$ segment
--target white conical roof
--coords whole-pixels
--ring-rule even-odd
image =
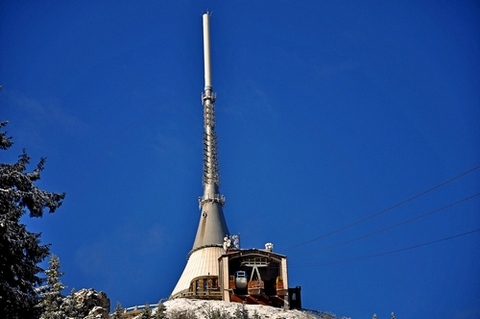
[[[219,274],[218,259],[224,252],[223,248],[217,247],[208,247],[199,249],[192,252],[188,260],[183,272],[174,289],[171,296],[174,298],[177,297],[182,297],[181,292],[188,291],[192,279],[201,276],[208,276],[206,275],[218,276]]]

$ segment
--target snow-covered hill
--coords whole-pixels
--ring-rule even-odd
[[[202,319],[218,318],[219,314],[223,318],[275,319],[339,319],[335,315],[324,313],[318,311],[290,310],[260,305],[245,305],[237,303],[219,301],[203,300],[183,299],[182,298],[167,301],[163,304],[166,308],[166,313],[168,318],[183,318],[187,319],[191,318]],[[141,313],[133,318],[140,319]],[[153,309],[154,314],[157,309]]]

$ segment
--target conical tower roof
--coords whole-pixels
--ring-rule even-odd
[[[184,292],[188,290],[193,279],[200,276],[218,276],[219,272],[218,267],[218,259],[224,252],[223,248],[224,237],[229,234],[225,218],[223,212],[223,206],[225,202],[225,197],[220,194],[219,187],[220,182],[217,155],[217,142],[215,130],[215,109],[214,105],[216,97],[212,85],[210,62],[209,12],[203,15],[204,62],[205,87],[202,95],[202,99],[204,118],[204,137],[203,141],[204,147],[203,186],[203,194],[199,199],[199,206],[201,211],[199,223],[196,235],[192,249],[189,254],[187,264],[171,296],[173,298],[185,296]]]

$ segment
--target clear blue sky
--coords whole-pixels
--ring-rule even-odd
[[[304,307],[359,318],[370,318],[375,311],[384,319],[394,310],[399,318],[478,318],[480,314],[480,232],[377,258],[363,258],[422,244],[480,229],[480,195],[385,232],[343,245],[337,244],[370,234],[480,193],[480,170],[476,170],[444,186],[357,225],[328,236],[323,235],[353,223],[418,194],[480,164],[480,4],[476,1],[113,1],[7,1],[0,3],[0,84],[1,120],[9,120],[8,131],[14,137],[15,147],[2,155],[1,162],[14,161],[24,146],[35,161],[46,155],[47,165],[39,185],[47,190],[68,193],[61,210],[38,220],[25,220],[32,230],[43,232],[42,238],[60,258],[67,290],[90,287],[107,292],[114,306],[118,300],[124,306],[156,301],[169,296],[184,266],[195,235],[199,214],[197,198],[201,193],[203,119],[200,94],[203,89],[202,12],[212,11],[211,23],[213,84],[217,95],[217,125],[222,193],[228,198],[224,210],[231,232],[240,233],[242,248],[262,248],[265,242],[273,242],[275,251],[288,255],[290,286],[302,285]]]

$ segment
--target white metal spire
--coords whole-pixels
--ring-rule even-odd
[[[209,18],[209,14],[208,12],[203,15],[203,28],[204,50],[204,75],[205,83],[204,90],[202,93],[202,102],[204,109],[204,169],[203,180],[204,184],[219,184],[219,177],[217,157],[217,151],[215,127],[215,109],[214,104],[216,97],[215,93],[213,91],[211,71],[210,54]]]
[[[211,82],[211,75],[210,52],[210,41],[209,18],[209,14],[208,12],[202,15],[203,22],[203,30],[204,52],[204,70],[205,86],[205,90],[210,87],[210,90],[212,85]]]

